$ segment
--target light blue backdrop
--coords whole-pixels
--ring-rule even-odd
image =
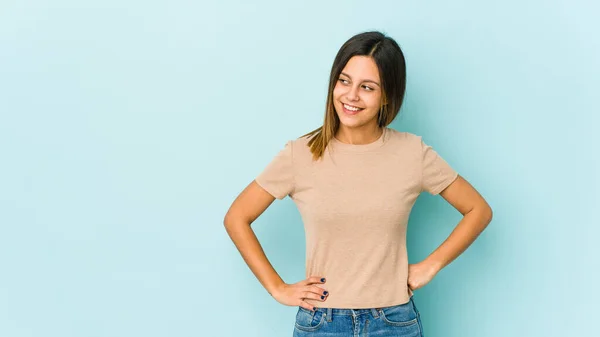
[[[291,336],[296,309],[274,301],[253,276],[224,230],[222,219],[232,200],[266,165],[286,142],[316,128],[322,121],[328,76],[336,51],[347,38],[365,30],[380,29],[397,40],[406,54],[408,73],[406,102],[392,128],[419,134],[486,197],[494,209],[494,220],[476,242],[416,295],[427,337],[592,336],[598,314],[598,247],[599,125],[600,51],[598,5],[590,1],[505,1],[495,4],[478,1],[327,1],[225,1],[205,3],[194,1],[1,1],[0,9],[0,337]],[[304,239],[301,219],[290,198],[275,202],[253,226],[270,260],[287,283],[304,279]],[[444,240],[461,217],[441,197],[420,196],[410,218],[408,244],[411,263],[420,261]]]

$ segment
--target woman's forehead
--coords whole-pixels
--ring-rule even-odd
[[[342,71],[342,74],[349,77],[354,80],[367,81],[371,81],[379,84],[379,71],[377,65],[371,57],[363,56],[354,56],[348,61]]]

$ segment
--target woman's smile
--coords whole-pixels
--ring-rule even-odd
[[[359,113],[361,111],[365,109],[363,108],[361,108],[350,105],[343,103],[342,104],[344,113],[348,114],[349,115],[355,115]]]

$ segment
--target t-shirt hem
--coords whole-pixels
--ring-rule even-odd
[[[454,172],[452,176],[442,183],[436,188],[433,190],[431,192],[432,195],[437,195],[452,183],[458,176],[458,172]]]
[[[409,303],[411,295],[410,297],[407,293],[406,297],[387,302],[376,302],[356,304],[347,303],[337,304],[326,304],[323,302],[315,304],[316,307],[321,308],[329,308],[358,309],[362,309],[381,308]]]
[[[259,186],[260,186],[270,194],[274,197],[279,200],[283,199],[285,196],[286,195],[282,196],[276,192],[276,191],[266,184],[263,183],[260,178],[255,178],[255,180]]]

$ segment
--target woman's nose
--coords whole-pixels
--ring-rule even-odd
[[[346,98],[349,100],[354,101],[359,99],[358,94],[358,89],[359,88],[353,87],[349,89],[346,95]]]

